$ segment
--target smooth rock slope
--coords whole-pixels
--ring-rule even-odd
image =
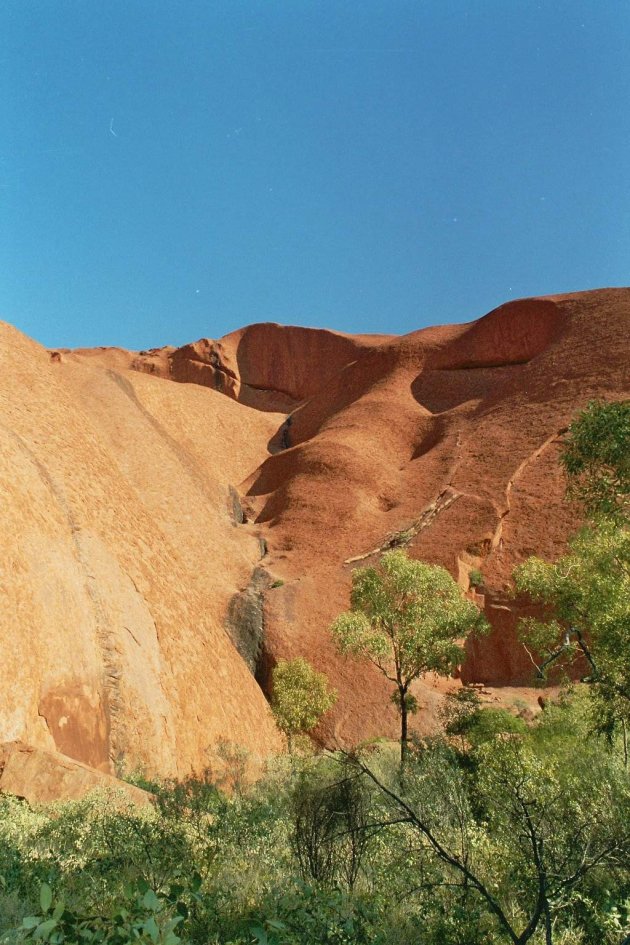
[[[0,741],[19,739],[34,746],[56,750],[104,771],[138,768],[179,776],[208,762],[220,738],[243,746],[261,756],[281,746],[264,696],[223,627],[228,600],[248,578],[259,557],[259,542],[235,525],[228,489],[254,469],[280,419],[248,408],[193,385],[178,385],[92,361],[56,357],[5,324],[0,329],[0,485],[2,520],[0,578],[3,594],[1,629],[3,673],[0,719]]]

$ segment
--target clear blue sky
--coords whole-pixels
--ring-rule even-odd
[[[48,346],[114,344],[137,348],[218,336],[245,323],[268,320],[359,331],[408,331],[424,325],[469,320],[512,297],[630,284],[630,4],[625,0],[123,0],[4,0],[0,14],[0,316]]]

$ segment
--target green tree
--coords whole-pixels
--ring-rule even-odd
[[[440,718],[446,735],[450,738],[458,738],[463,754],[471,747],[475,748],[499,736],[525,733],[527,726],[523,719],[506,709],[484,706],[476,690],[464,687],[447,696],[440,711]]]
[[[583,659],[587,671],[583,679],[590,683],[597,703],[600,727],[609,729],[616,719],[630,720],[630,530],[605,521],[596,529],[585,529],[569,543],[569,553],[553,565],[533,556],[514,570],[516,589],[552,609],[554,619],[539,621],[531,618],[521,622],[521,631],[526,644],[543,657],[537,668],[539,677],[544,678],[549,666],[569,663],[579,656]]]
[[[568,496],[581,502],[588,518],[594,519],[603,516],[623,521],[628,519],[630,496],[630,400],[609,403],[592,401],[578,416],[570,426],[561,460],[568,478]]]
[[[630,531],[628,524],[630,489],[630,401],[612,403],[592,403],[571,423],[561,459],[568,478],[567,495],[579,501],[590,524],[569,542],[569,552],[553,565],[533,556],[514,571],[516,589],[547,608],[549,619],[521,621],[521,634],[542,679],[550,666],[571,662],[576,656],[585,661],[585,681],[590,682],[597,709],[598,727],[611,734],[617,721],[622,723],[625,750],[627,755],[625,732],[630,715]]]
[[[430,672],[448,676],[462,661],[464,653],[462,642],[471,631],[483,629],[485,623],[476,606],[464,597],[458,585],[444,568],[410,559],[404,551],[397,550],[384,553],[378,567],[356,569],[352,576],[351,610],[340,615],[332,625],[331,631],[337,647],[342,654],[367,659],[396,687],[393,696],[401,721],[401,768],[404,764],[408,741],[408,714],[417,710],[417,703],[409,690],[413,681]]]
[[[630,844],[630,794],[628,779],[618,758],[587,738],[571,703],[544,711],[542,721],[531,730],[486,740],[470,752],[470,764],[463,767],[449,745],[439,738],[427,741],[421,751],[409,753],[404,791],[400,790],[383,757],[371,751],[369,764],[358,755],[351,756],[355,765],[379,789],[384,805],[375,820],[399,833],[401,824],[418,840],[416,863],[418,885],[436,899],[448,888],[444,907],[463,916],[463,935],[455,941],[509,942],[518,945],[534,942],[619,942],[619,937],[610,938],[601,927],[591,938],[582,937],[579,931],[591,918],[604,918],[602,908],[609,896],[621,907],[628,893]],[[483,939],[468,937],[468,916],[473,914],[479,906],[486,919]],[[569,939],[563,935],[563,926],[576,934]]]
[[[271,705],[278,726],[286,734],[291,751],[295,736],[309,734],[321,718],[337,701],[337,692],[331,687],[325,674],[315,670],[307,660],[300,657],[289,661],[281,659],[274,669],[272,675],[273,693]]]

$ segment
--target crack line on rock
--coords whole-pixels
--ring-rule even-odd
[[[75,517],[62,484],[56,481],[46,467],[19,434],[2,424],[2,428],[17,442],[38,471],[41,481],[47,486],[66,520],[68,526],[76,560],[82,573],[84,586],[92,605],[95,623],[96,639],[100,649],[103,663],[103,696],[108,709],[109,723],[109,753],[110,761],[114,762],[116,737],[113,722],[121,704],[120,687],[121,672],[116,658],[118,654],[112,640],[112,635],[108,631],[105,613],[99,593],[96,578],[92,573],[81,542],[82,529]]]
[[[505,519],[511,511],[511,495],[514,484],[521,477],[528,466],[537,460],[548,447],[554,443],[559,441],[563,435],[567,432],[568,428],[566,426],[547,437],[542,444],[524,458],[509,479],[505,489],[505,508],[500,514],[491,542],[491,550],[493,550],[501,545],[502,539],[502,532]]]
[[[438,515],[452,505],[457,499],[461,497],[462,493],[447,485],[429,505],[424,509],[419,518],[406,528],[389,534],[379,546],[363,554],[349,558],[344,561],[345,565],[354,563],[391,549],[408,545],[419,532],[431,525]]]

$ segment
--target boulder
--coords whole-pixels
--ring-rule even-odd
[[[141,789],[72,759],[58,752],[47,751],[16,741],[0,743],[0,792],[10,794],[22,798],[32,805],[49,803],[61,799],[78,799],[95,790],[104,790],[114,792],[124,800],[139,805],[152,803],[152,795]]]

